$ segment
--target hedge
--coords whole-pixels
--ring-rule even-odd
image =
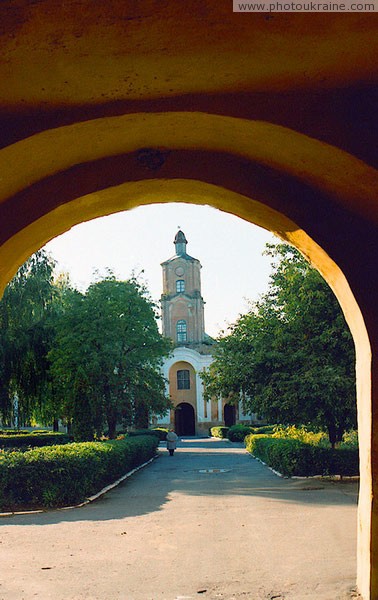
[[[14,510],[18,508],[55,507],[71,505],[81,502],[117,479],[130,470],[154,456],[158,443],[157,436],[143,436],[132,439],[128,438],[103,442],[86,442],[32,449],[26,452],[9,452],[0,454],[0,507],[1,511]]]
[[[210,435],[213,437],[221,438],[223,439],[228,437],[228,435],[229,427],[220,426],[217,426],[210,428]]]
[[[286,476],[338,475],[345,476],[359,475],[359,457],[357,449],[344,448],[332,449],[304,443],[296,439],[284,438],[273,438],[267,435],[250,435],[246,437],[245,442],[246,450],[280,473]]]
[[[157,428],[149,429],[145,428],[147,429],[140,429],[127,432],[127,436],[130,437],[135,437],[144,435],[148,435],[158,437],[159,441],[164,441],[168,432],[168,429],[164,428]]]
[[[0,448],[18,448],[32,446],[30,447],[52,446],[50,445],[66,444],[72,440],[68,434],[56,432],[35,433],[29,432],[22,432],[15,434],[0,434]]]
[[[252,427],[246,425],[240,424],[233,426],[229,428],[228,434],[228,438],[233,442],[243,442],[245,437],[250,434],[254,432]]]
[[[167,428],[157,427],[152,430],[153,431],[159,435],[159,440],[161,441],[165,441],[166,439],[167,434],[169,430]]]
[[[273,434],[277,426],[275,425],[265,425],[263,426],[255,426],[251,429],[253,429],[253,433],[258,434]]]

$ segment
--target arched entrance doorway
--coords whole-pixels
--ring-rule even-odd
[[[175,410],[175,429],[176,433],[180,436],[195,436],[195,412],[193,407],[191,404],[183,402],[178,405]]]
[[[230,427],[234,425],[235,425],[236,419],[236,411],[235,406],[231,405],[227,403],[224,407],[224,422],[226,427]]]

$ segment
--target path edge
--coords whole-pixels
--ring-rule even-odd
[[[0,514],[0,518],[10,517],[23,515],[38,514],[46,513],[56,511],[62,511],[80,508],[89,504],[95,501],[116,487],[121,483],[141,469],[145,467],[158,458],[160,454],[157,454],[147,461],[136,467],[122,476],[114,482],[106,486],[95,494],[87,498],[81,503],[74,505],[55,508],[31,510],[2,512]]]

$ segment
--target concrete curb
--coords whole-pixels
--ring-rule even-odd
[[[277,476],[281,478],[289,478],[288,476],[284,476],[284,475],[277,471],[272,468],[259,458],[256,456],[252,454],[250,454],[251,458],[252,458],[255,460],[256,460],[266,467],[273,473]]]
[[[314,479],[326,481],[328,480],[335,481],[339,481],[343,480],[348,481],[359,481],[359,476],[345,476],[341,477],[338,475],[322,475],[300,476],[286,476],[277,471],[272,468],[259,458],[252,454],[250,454],[251,457],[259,462],[265,466],[273,473],[277,476],[282,478],[289,479],[306,480],[310,479]]]
[[[125,480],[130,477],[135,473],[146,466],[160,456],[157,453],[156,455],[144,463],[135,468],[101,490],[95,494],[89,497],[81,503],[75,505],[57,508],[45,509],[41,509],[26,511],[18,511],[4,512],[0,513],[0,517],[7,517],[25,515],[38,514],[50,512],[55,511],[62,511],[80,508],[93,502],[99,498],[104,495],[109,491],[116,487]]]

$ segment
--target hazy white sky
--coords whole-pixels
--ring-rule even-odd
[[[154,300],[158,301],[162,291],[162,276],[160,263],[174,255],[173,240],[179,225],[188,239],[187,253],[200,260],[202,267],[202,295],[205,301],[205,327],[208,334],[215,336],[230,323],[234,322],[239,315],[248,309],[247,299],[255,299],[266,290],[270,269],[270,258],[262,255],[265,243],[275,239],[272,234],[238,218],[210,207],[178,203],[145,206],[78,225],[49,243],[46,247],[58,262],[58,270],[68,271],[74,284],[82,290],[92,281],[95,268],[104,273],[106,267],[110,267],[118,278],[128,279],[133,271],[137,273],[144,269],[143,279],[147,285]]]

